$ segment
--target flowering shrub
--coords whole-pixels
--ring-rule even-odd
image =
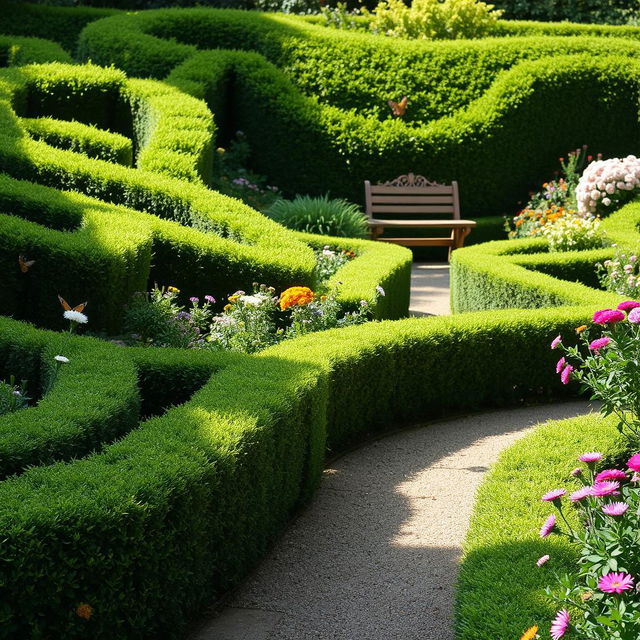
[[[590,214],[607,214],[613,211],[631,199],[640,186],[640,160],[632,154],[623,159],[617,158],[592,162],[585,170],[578,184],[576,191],[578,209],[581,213]]]
[[[628,255],[624,252],[618,251],[615,255],[613,260],[607,260],[602,263],[596,265],[600,285],[606,290],[630,297],[640,297],[640,266],[637,255],[633,254]]]
[[[373,32],[395,37],[425,39],[444,39],[477,38],[489,35],[503,11],[494,10],[494,6],[478,0],[415,0],[409,7],[401,0],[385,0],[378,4],[372,15],[370,26]]]
[[[551,637],[556,640],[570,632],[570,636],[587,639],[636,638],[640,636],[640,600],[636,586],[640,569],[637,547],[640,522],[640,455],[633,456],[627,463],[627,470],[608,468],[596,473],[596,466],[602,457],[600,453],[592,452],[580,455],[579,460],[586,468],[579,467],[570,472],[578,486],[567,489],[555,489],[542,496],[541,500],[553,504],[562,523],[560,526],[554,513],[547,519],[539,534],[544,538],[552,534],[565,535],[579,548],[581,557],[577,576],[557,575],[558,588],[545,590],[550,599],[561,607],[551,626]],[[583,529],[572,527],[566,517],[566,509],[576,509]],[[552,558],[545,554],[535,563],[540,567],[554,564]]]
[[[332,276],[345,264],[357,255],[352,251],[332,249],[330,246],[325,246],[322,251],[316,253],[316,276],[319,281],[327,280]]]
[[[8,382],[0,381],[0,416],[22,409],[27,407],[29,399],[26,394],[26,389],[27,381],[23,380],[18,386],[14,376],[11,375]]]
[[[550,252],[585,250],[599,248],[605,245],[604,233],[599,230],[600,220],[596,218],[574,216],[576,217],[565,217],[542,227],[542,235],[547,239]]]

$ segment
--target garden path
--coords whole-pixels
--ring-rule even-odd
[[[210,618],[191,636],[193,640],[453,640],[452,609],[458,561],[473,505],[475,491],[500,452],[528,432],[533,424],[550,419],[561,419],[589,411],[586,402],[576,402],[489,412],[442,421],[388,435],[336,460],[325,470],[319,490],[311,503],[291,525],[256,571],[231,597],[217,617]]]
[[[449,263],[424,263],[414,262],[412,269],[411,282],[411,291],[410,314],[415,316],[438,315],[450,315],[449,286]]]

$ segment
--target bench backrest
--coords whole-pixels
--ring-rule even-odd
[[[369,218],[416,217],[416,214],[425,217],[460,219],[460,211],[457,181],[453,181],[451,185],[444,185],[431,182],[422,176],[409,173],[387,182],[375,185],[371,185],[370,181],[365,181],[365,189],[366,211]]]

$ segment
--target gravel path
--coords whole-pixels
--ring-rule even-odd
[[[295,520],[257,570],[236,593],[219,616],[205,622],[191,640],[451,640],[453,594],[461,543],[467,528],[476,489],[499,452],[527,433],[531,426],[546,419],[570,417],[588,411],[586,402],[570,403],[492,412],[440,422],[387,436],[341,458],[325,470],[320,489],[309,507]]]

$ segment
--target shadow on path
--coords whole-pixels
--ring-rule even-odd
[[[559,404],[491,412],[439,422],[394,434],[371,443],[337,460],[325,471],[321,486],[313,501],[292,524],[252,576],[241,587],[218,617],[207,622],[191,640],[452,640],[452,606],[460,547],[468,526],[477,487],[500,452],[523,435],[537,422],[574,416],[589,411],[585,402]]]

